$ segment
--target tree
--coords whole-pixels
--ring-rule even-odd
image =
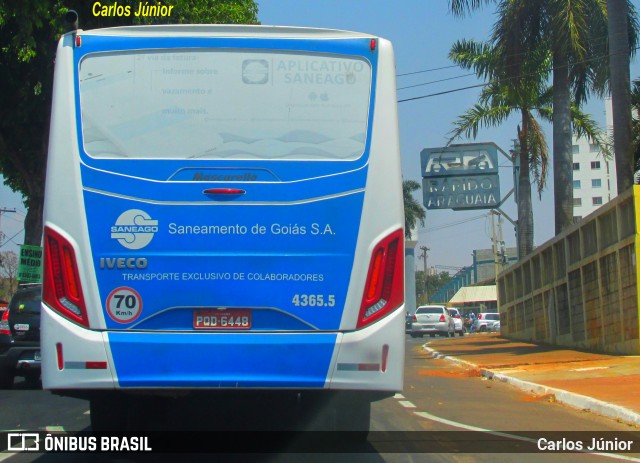
[[[631,92],[631,102],[632,112],[636,115],[632,119],[632,149],[634,161],[634,169],[636,172],[640,170],[640,80],[634,80]]]
[[[443,271],[435,275],[431,275],[426,280],[424,271],[415,271],[416,287],[416,296],[419,305],[428,303],[428,297],[430,298],[441,288],[451,281],[452,279],[451,275],[447,272]],[[427,291],[425,293],[425,282]]]
[[[536,2],[521,0],[451,0],[451,10],[459,16],[479,8],[482,4],[498,3],[498,12],[492,40],[494,45],[504,51],[506,57],[513,61],[509,68],[511,75],[523,75],[518,67],[519,59],[531,51],[543,46],[552,54],[553,86],[553,149],[555,226],[557,234],[573,223],[572,212],[573,207],[571,118],[572,112],[571,89],[575,100],[579,105],[587,98],[591,90],[602,92],[609,74],[603,71],[607,46],[607,12],[605,3],[601,0],[543,0]],[[634,50],[637,39],[637,22],[634,9],[629,0],[617,0],[627,2],[630,26],[628,35],[623,37],[633,44],[629,49]]]
[[[17,289],[18,255],[12,251],[6,251],[4,252],[0,252],[0,277],[2,280],[2,284],[0,294],[4,294],[8,301],[10,297]]]
[[[601,96],[605,92],[609,77],[607,33],[608,29],[608,14],[606,2],[602,0],[546,0],[538,2],[528,2],[520,0],[501,0],[498,10],[498,20],[494,29],[493,42],[509,55],[526,53],[530,50],[539,47],[548,49],[552,57],[553,95],[553,154],[555,229],[556,235],[573,224],[572,151],[572,134],[571,121],[574,104],[582,105],[593,91]],[[635,10],[628,0],[621,0],[629,6],[629,22],[635,25],[631,34],[623,34],[623,39],[635,45],[637,41],[637,22],[635,18]],[[518,72],[517,66],[512,72]]]
[[[76,10],[79,14],[80,26],[85,29],[157,22],[172,23],[257,23],[257,6],[254,0],[166,0],[162,4],[174,6],[171,16],[138,18],[134,16],[106,17],[94,16],[93,9],[95,2],[85,2],[78,0],[12,0],[0,4],[0,84],[3,90],[0,94],[0,172],[4,176],[6,184],[15,191],[22,193],[28,212],[25,221],[25,244],[40,245],[43,225],[42,221],[50,112],[55,51],[58,38],[66,30],[63,18],[68,8]],[[102,1],[102,5],[118,4],[124,6],[131,6],[134,11],[139,2],[132,0]]]
[[[632,125],[629,62],[629,51],[630,45],[627,39],[629,32],[629,17],[628,12],[629,6],[626,0],[607,0],[609,15],[609,55],[611,79],[611,87],[614,130],[614,144],[618,193],[621,193],[629,188],[633,183]]]
[[[473,69],[480,78],[484,77],[489,79],[489,83],[483,88],[478,103],[466,112],[455,122],[450,141],[463,135],[475,138],[480,127],[501,125],[513,114],[519,114],[521,121],[517,129],[519,165],[518,190],[517,204],[518,210],[518,223],[517,244],[519,256],[524,257],[533,250],[534,239],[533,216],[530,173],[532,174],[539,194],[543,191],[547,174],[548,152],[545,136],[534,114],[547,121],[551,121],[553,113],[551,108],[552,92],[544,80],[545,72],[549,64],[549,55],[544,48],[530,50],[525,59],[520,59],[518,66],[521,71],[520,75],[512,75],[508,69],[512,62],[504,55],[505,51],[489,44],[463,40],[455,43],[452,47],[449,57],[464,69]],[[606,148],[604,141],[595,123],[574,105],[572,109],[572,117],[575,121],[578,134],[587,135],[604,149]]]
[[[404,233],[406,239],[410,239],[412,230],[414,229],[419,221],[421,226],[424,226],[424,222],[426,215],[425,211],[422,205],[413,197],[412,193],[422,187],[418,182],[411,180],[403,180],[403,196],[405,220],[405,228]]]

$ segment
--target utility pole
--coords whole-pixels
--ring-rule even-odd
[[[494,262],[495,274],[495,279],[497,282],[497,276],[499,272],[498,251],[498,247],[496,231],[494,217],[495,215],[499,215],[496,211],[492,210],[490,211],[491,217],[492,239],[493,258]]]
[[[425,302],[429,303],[428,286],[427,260],[428,257],[427,252],[431,249],[425,246],[421,246],[420,248],[423,252],[423,254],[419,257],[423,259],[424,276],[425,284],[425,296],[426,300]]]
[[[507,267],[508,258],[505,243],[503,239],[503,232],[502,225],[503,221],[502,219],[502,215],[499,215],[498,222],[498,237],[500,245],[500,252],[501,272]]]

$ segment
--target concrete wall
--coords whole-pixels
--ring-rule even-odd
[[[636,261],[639,246],[640,186],[635,186],[563,233],[539,247],[529,256],[500,274],[498,278],[498,302],[501,315],[501,332],[510,339],[538,341],[611,353],[640,354],[638,285],[639,277]]]

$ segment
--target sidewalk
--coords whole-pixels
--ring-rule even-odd
[[[438,357],[479,369],[483,376],[508,383],[538,395],[554,395],[556,401],[640,426],[640,356],[622,356],[592,353],[572,350],[559,346],[548,346],[509,340],[496,333],[477,333],[451,339],[435,339],[426,343],[424,348]]]

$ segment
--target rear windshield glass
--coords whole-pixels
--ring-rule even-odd
[[[30,291],[17,293],[11,300],[9,308],[11,313],[20,312],[40,313],[41,308],[41,291],[39,290]]]
[[[363,154],[366,140],[371,82],[371,68],[368,61],[357,57],[315,53],[255,51],[251,50],[171,49],[87,54],[80,63],[79,78],[83,142],[85,152],[93,158],[224,159],[356,159]]]
[[[487,320],[499,320],[500,318],[498,314],[489,314],[484,318]]]
[[[418,308],[416,312],[416,313],[429,314],[441,314],[443,313],[443,309],[438,307],[433,307],[435,308]]]

